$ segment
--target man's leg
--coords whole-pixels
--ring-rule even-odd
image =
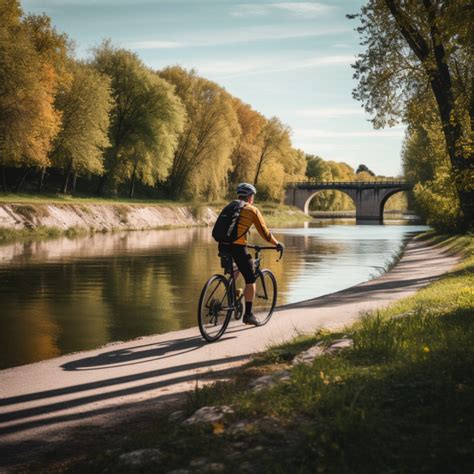
[[[242,321],[246,324],[258,324],[252,313],[252,308],[256,290],[255,278],[253,262],[250,255],[247,253],[247,249],[243,246],[234,245],[232,251],[234,260],[246,283],[244,292],[245,304],[245,313]]]
[[[252,307],[255,296],[256,288],[256,284],[254,283],[248,283],[245,287],[244,293],[245,301],[245,314],[248,315],[252,314]]]

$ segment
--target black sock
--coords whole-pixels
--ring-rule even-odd
[[[250,302],[246,301],[245,304],[245,314],[248,315],[252,314],[252,306],[253,302]]]

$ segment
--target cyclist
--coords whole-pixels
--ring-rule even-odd
[[[252,307],[256,290],[253,260],[247,249],[247,234],[253,224],[263,239],[275,246],[277,250],[284,250],[284,245],[277,240],[271,233],[266,224],[260,211],[253,205],[256,189],[252,184],[242,183],[237,186],[237,198],[244,203],[241,209],[238,224],[237,234],[239,237],[233,243],[219,243],[219,254],[230,254],[236,264],[246,283],[244,292],[245,304],[245,312],[243,318],[245,324],[257,325],[258,323],[252,312]]]

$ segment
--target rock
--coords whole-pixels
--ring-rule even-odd
[[[206,458],[196,458],[192,460],[191,459],[189,466],[194,468],[199,467],[201,467],[207,464],[208,463],[208,459]]]
[[[263,376],[258,378],[254,380],[249,383],[249,387],[254,390],[257,391],[267,387],[270,387],[280,382],[283,382],[289,380],[291,374],[287,371],[279,371],[272,374]]]
[[[225,406],[211,406],[203,407],[198,410],[190,417],[183,422],[182,425],[187,426],[201,423],[204,424],[211,424],[221,420],[227,415],[231,414],[234,412],[232,408],[224,405]]]
[[[204,467],[204,472],[224,472],[225,468],[225,465],[222,463],[210,463]]]
[[[168,420],[171,422],[181,422],[185,417],[185,412],[182,410],[172,412],[168,417]]]
[[[161,460],[162,456],[162,452],[158,449],[140,449],[120,455],[118,459],[121,464],[126,464],[136,466],[153,462],[157,462]]]
[[[332,342],[330,346],[326,349],[326,353],[332,354],[341,350],[349,348],[353,346],[353,340],[348,338],[343,338]]]
[[[319,342],[306,351],[301,353],[295,357],[292,363],[293,365],[304,364],[309,364],[313,362],[316,358],[324,355],[333,354],[341,350],[349,348],[353,346],[353,340],[349,338],[342,338],[332,342],[326,349],[323,345],[324,340]]]
[[[251,432],[254,428],[254,423],[250,422],[247,420],[243,420],[231,425],[227,430],[227,434],[235,435],[243,433],[247,433]]]
[[[304,364],[309,364],[313,362],[317,357],[324,355],[325,351],[323,345],[323,341],[318,342],[318,343],[307,350],[301,353],[295,357],[292,363],[293,365]]]
[[[253,466],[250,462],[245,462],[241,464],[240,467],[239,471],[243,473],[252,473],[256,472],[256,471]]]

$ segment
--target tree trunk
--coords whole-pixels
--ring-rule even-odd
[[[135,164],[133,171],[131,183],[129,195],[129,198],[132,199],[134,194],[135,185],[136,177],[136,170],[137,166]]]
[[[5,166],[2,166],[2,184],[3,190],[6,194],[7,190],[6,181],[5,170]]]
[[[102,175],[99,181],[98,187],[96,193],[98,195],[102,196],[104,193],[106,185],[108,178],[108,173],[104,173],[104,175]]]
[[[258,180],[262,165],[264,156],[262,155],[258,163],[256,172],[254,180],[254,186],[257,186],[258,182]]]
[[[43,187],[44,183],[44,179],[46,170],[46,167],[42,167],[40,173],[40,177],[38,183],[38,192],[42,192]]]
[[[27,177],[31,170],[29,169],[27,169],[27,170],[22,177],[18,183],[15,190],[18,194],[22,188],[25,181]]]
[[[72,162],[69,162],[68,167],[66,171],[66,174],[63,186],[62,193],[65,194],[67,193],[68,186],[70,177],[72,170]]]
[[[72,193],[75,193],[76,191],[77,175],[77,173],[75,172],[73,172],[72,177],[73,177],[72,186]]]

